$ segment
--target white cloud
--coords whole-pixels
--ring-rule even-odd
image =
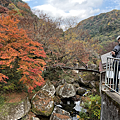
[[[118,0],[114,0],[115,5],[116,3],[115,9],[120,9],[120,1]]]
[[[75,17],[79,18],[79,21],[87,18],[101,11],[97,8],[102,4],[103,0],[47,0],[46,4],[38,6],[36,6],[32,9],[37,9],[44,12],[45,13],[53,17],[57,17],[55,18],[59,17],[68,18]]]
[[[25,2],[31,1],[32,0],[21,0]]]
[[[84,9],[87,9],[89,7],[95,7],[93,8],[97,7],[102,4],[103,0],[48,0],[48,3],[51,4],[51,5],[64,10],[77,9],[82,9],[80,8]]]
[[[54,17],[59,17],[63,15],[64,14],[66,13],[64,11],[49,4],[44,4],[46,5],[42,5],[34,7],[34,9],[37,9],[43,11],[43,12],[48,14]]]

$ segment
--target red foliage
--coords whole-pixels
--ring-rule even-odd
[[[0,5],[0,13],[7,13],[8,11],[8,9],[7,8]]]
[[[15,18],[11,18],[10,16],[5,17],[3,15],[0,19],[0,56],[1,62],[0,60],[1,69],[5,68],[6,67],[14,68],[15,66],[14,62],[15,63],[17,61],[19,66],[18,71],[19,73],[19,70],[22,74],[22,79],[21,77],[20,81],[27,86],[30,91],[34,88],[31,86],[35,86],[34,87],[42,85],[44,82],[44,80],[41,75],[44,68],[45,63],[43,59],[39,59],[41,58],[45,58],[46,56],[46,55],[41,44],[37,42],[34,42],[30,39],[28,37],[25,30],[21,29],[19,29],[17,25],[19,21]],[[4,82],[3,78],[7,78],[6,76],[1,73],[0,74],[0,82]],[[34,59],[35,58],[37,59]]]
[[[22,7],[30,10],[30,8],[27,3],[18,2],[17,5],[20,9]]]

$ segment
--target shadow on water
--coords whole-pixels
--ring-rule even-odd
[[[79,115],[80,110],[81,112],[82,107],[80,105],[80,101],[75,101],[71,99],[73,98],[66,98],[62,100],[61,108],[69,112],[73,120],[78,120],[76,116],[77,115]]]
[[[73,98],[67,98],[60,100],[62,101],[61,106],[61,108],[69,112],[72,117],[78,113],[74,108],[76,105],[74,101],[74,100],[71,99]]]
[[[39,116],[35,116],[37,117],[41,120],[49,120],[50,118],[50,116],[47,117],[38,115]]]

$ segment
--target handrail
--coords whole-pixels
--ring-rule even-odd
[[[105,82],[105,86],[107,86],[110,90],[115,92],[119,94],[120,96],[120,58],[107,57],[106,69]]]
[[[53,67],[51,68],[55,68],[59,67],[63,69],[78,70],[79,71],[92,72],[99,73],[100,75],[100,71],[98,70],[90,69],[78,68],[71,67],[65,66],[56,66],[58,67]],[[47,68],[47,67],[46,66],[46,68]]]

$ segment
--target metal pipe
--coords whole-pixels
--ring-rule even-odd
[[[107,57],[106,69],[105,82],[105,87],[106,85],[109,89],[114,91],[120,95],[119,93],[120,89],[119,91],[120,87],[120,79],[119,75],[120,77],[119,72],[119,65],[120,59],[118,58]]]

